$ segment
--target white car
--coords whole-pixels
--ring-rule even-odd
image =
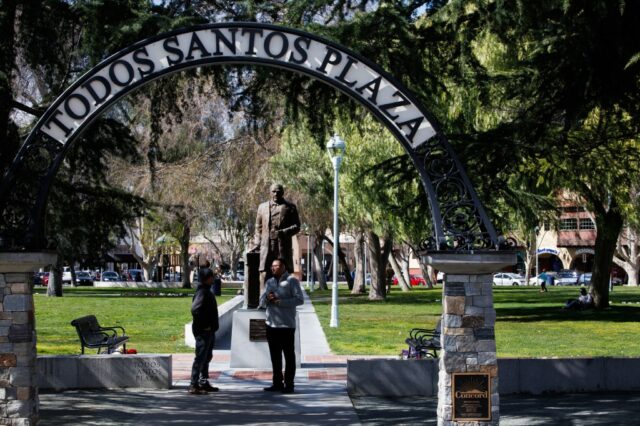
[[[558,286],[577,285],[579,277],[577,271],[561,271],[555,276],[554,284]]]
[[[72,279],[71,271],[70,267],[66,266],[64,268],[63,266],[62,281],[64,283],[71,283]]]
[[[493,276],[493,285],[509,285],[513,286],[524,285],[525,281],[524,277],[521,275],[513,273],[498,273]]]

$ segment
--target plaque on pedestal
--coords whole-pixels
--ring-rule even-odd
[[[258,309],[260,293],[260,273],[259,269],[260,253],[254,252],[248,252],[246,255],[246,270],[244,286],[245,302],[245,306],[249,309]]]
[[[491,395],[490,378],[489,374],[483,373],[453,373],[452,377],[453,407],[453,421],[482,421],[491,420]]]

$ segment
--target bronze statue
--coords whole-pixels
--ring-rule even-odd
[[[284,187],[280,184],[274,184],[270,186],[271,200],[260,204],[258,208],[255,227],[254,247],[251,251],[260,253],[259,269],[260,273],[260,295],[264,290],[264,285],[267,279],[271,277],[270,267],[273,261],[279,258],[284,259],[287,271],[293,271],[292,237],[300,231],[300,221],[296,206],[284,199]]]

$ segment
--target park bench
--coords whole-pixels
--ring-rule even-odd
[[[408,345],[408,350],[403,351],[407,358],[413,358],[417,359],[426,358],[437,358],[438,356],[437,351],[441,349],[441,343],[440,339],[441,335],[441,320],[439,320],[435,328],[431,330],[420,328],[415,328],[410,331],[409,336],[405,341]]]
[[[115,352],[115,349],[122,345],[126,353],[126,342],[130,339],[125,333],[124,328],[119,326],[105,327],[100,326],[94,315],[89,315],[72,320],[71,325],[75,327],[80,340],[82,354],[84,354],[85,348],[97,349],[99,355],[104,348],[108,354]],[[122,330],[119,335],[118,329]]]

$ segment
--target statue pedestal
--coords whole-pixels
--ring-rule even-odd
[[[233,313],[233,321],[231,343],[231,349],[230,368],[242,368],[271,369],[271,364],[268,346],[266,339],[266,314],[264,310],[248,309],[241,309]],[[300,368],[301,362],[301,355],[300,334],[299,317],[296,313],[295,349],[296,361],[296,366]]]

